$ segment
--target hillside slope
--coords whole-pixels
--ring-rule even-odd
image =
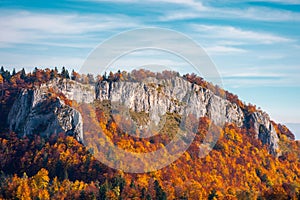
[[[2,171],[0,189],[2,198],[26,197],[45,199],[49,198],[118,199],[215,199],[296,199],[300,197],[300,157],[299,153],[300,145],[286,127],[272,122],[267,114],[251,105],[245,105],[236,96],[213,85],[194,75],[188,75],[181,77],[176,73],[167,72],[156,74],[145,70],[112,74],[108,76],[99,77],[97,81],[84,79],[78,74],[74,72],[71,80],[56,71],[38,70],[33,74],[21,75],[21,72],[4,80],[1,99],[2,118],[6,118],[7,122],[1,124],[0,170]],[[97,155],[97,144],[104,142],[98,136],[99,129],[109,138],[111,143],[127,151],[139,153],[156,151],[169,143],[181,122],[183,113],[191,113],[194,117],[191,123],[195,138],[186,152],[172,164],[156,171],[138,174],[126,173],[108,167],[96,160],[92,154]],[[137,138],[118,122],[123,121],[121,113],[116,112],[121,104],[129,108],[127,114],[135,123],[136,127],[160,127],[154,130],[157,134],[148,138]],[[211,130],[220,137],[211,152],[203,158],[199,157],[199,147]],[[85,149],[85,138],[96,144],[93,149]],[[16,131],[18,137],[11,131]]]

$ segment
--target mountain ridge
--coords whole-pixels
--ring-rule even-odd
[[[143,82],[138,82],[119,80],[100,80],[93,85],[85,85],[73,80],[61,79],[55,79],[45,83],[40,86],[33,88],[34,96],[29,96],[27,100],[16,101],[17,105],[14,104],[12,109],[9,114],[8,119],[9,126],[11,130],[18,132],[23,131],[24,135],[32,134],[33,130],[39,127],[42,124],[38,122],[34,123],[38,118],[42,119],[43,115],[36,117],[32,116],[32,112],[28,112],[27,116],[22,115],[22,109],[16,112],[16,108],[22,108],[22,106],[29,106],[28,110],[35,112],[34,107],[34,103],[28,105],[31,97],[34,101],[38,100],[46,101],[48,92],[60,93],[68,99],[80,103],[91,103],[96,99],[102,101],[107,100],[120,102],[136,112],[145,112],[150,114],[150,119],[158,124],[161,116],[168,112],[175,112],[180,114],[187,113],[193,114],[197,118],[207,116],[217,125],[223,125],[226,123],[234,123],[239,127],[244,126],[250,129],[254,129],[255,138],[261,140],[263,144],[268,145],[270,153],[275,156],[280,156],[279,141],[278,137],[269,116],[265,112],[257,110],[251,113],[245,111],[238,105],[218,96],[209,89],[191,82],[177,75],[166,79],[162,78],[158,79],[151,77],[143,80]],[[81,118],[74,108],[68,108],[66,113],[77,113],[76,116],[71,117],[67,120],[61,119],[54,123],[55,125],[48,127],[45,131],[54,130],[58,133],[62,131],[73,132],[68,134],[75,135],[79,141],[83,140],[82,122]],[[59,115],[53,109],[54,115],[50,117],[55,119],[55,115]],[[24,98],[24,92],[17,99]],[[70,123],[75,120],[78,125]],[[23,127],[15,126],[23,123]],[[26,123],[30,125],[30,129],[26,125]],[[61,106],[53,106],[56,108]]]
[[[100,128],[109,139],[109,143],[127,151],[135,153],[144,153],[156,151],[166,146],[174,135],[168,133],[175,131],[181,119],[179,113],[167,113],[161,117],[166,119],[161,131],[156,131],[157,135],[146,138],[141,138],[130,135],[124,131],[118,125],[118,103],[114,103],[108,100],[100,101],[99,99],[87,104],[82,103],[96,98],[96,93],[91,85],[96,85],[98,81],[116,87],[125,81],[136,84],[143,83],[146,77],[156,77],[160,81],[175,73],[167,72],[148,76],[150,72],[138,71],[127,73],[123,72],[111,73],[107,76],[98,76],[96,81],[89,75],[80,75],[73,71],[71,77],[65,71],[58,73],[56,69],[43,70],[37,69],[32,73],[26,74],[19,72],[9,77],[7,72],[1,85],[1,119],[6,119],[1,121],[0,146],[0,178],[0,198],[9,199],[22,196],[33,198],[52,199],[133,199],[264,199],[296,199],[300,197],[299,161],[300,143],[294,140],[293,134],[283,125],[270,121],[269,116],[258,110],[252,105],[245,105],[236,96],[213,85],[194,75],[185,75],[183,83],[187,85],[198,85],[203,88],[203,93],[199,92],[199,96],[209,90],[228,104],[236,104],[245,114],[248,123],[239,127],[234,123],[225,123],[225,127],[219,127],[206,115],[198,120],[192,117],[189,124],[195,133],[194,140],[186,151],[172,164],[153,172],[136,174],[122,172],[106,166],[101,159],[94,157],[98,152],[107,149],[105,144],[98,134]],[[24,132],[20,129],[19,138],[4,122],[12,123],[17,117],[7,121],[7,117],[12,107],[19,109],[22,103],[16,103],[22,98],[28,102],[25,110],[30,110],[23,121],[33,121],[34,117],[49,116],[43,121],[47,125],[55,123],[66,129],[59,133],[53,134],[47,133],[47,127],[37,126],[28,126],[37,130],[33,134],[24,136]],[[271,123],[279,139],[278,145],[280,150],[280,155],[275,156],[270,153],[269,145],[263,145],[262,139],[271,139],[269,135],[256,133],[265,132],[264,127],[269,128]],[[217,133],[220,137],[208,154],[204,158],[199,156],[199,145],[203,144],[204,138],[208,136],[210,131]],[[128,112],[132,119],[143,125],[150,119],[150,114],[139,110],[134,110],[136,104],[134,99],[127,102],[133,102],[133,106]],[[81,114],[83,125],[88,122],[87,129],[83,130],[83,142],[79,140],[74,132],[77,124],[72,112],[77,112]],[[173,91],[171,86],[145,83],[154,86],[152,95],[160,93],[162,99],[166,90]],[[118,95],[114,90],[118,91],[120,88],[109,88],[111,98]],[[95,144],[95,148],[84,147],[85,139]],[[179,107],[183,105],[180,99],[168,99]],[[137,163],[136,167],[143,168],[144,163]],[[142,86],[140,91],[149,91]],[[215,110],[208,106],[203,106],[205,108]],[[51,126],[50,131],[56,129]],[[97,150],[98,143],[101,147]],[[132,87],[127,88],[134,91]]]

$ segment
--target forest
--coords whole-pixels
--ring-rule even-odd
[[[9,130],[7,123],[7,115],[14,101],[21,90],[25,88],[31,89],[56,78],[75,80],[83,84],[94,84],[102,80],[114,82],[121,81],[139,81],[146,77],[169,78],[180,76],[177,72],[166,71],[159,73],[154,73],[147,70],[135,70],[131,72],[120,71],[96,76],[80,74],[74,71],[70,73],[64,66],[60,72],[56,69],[35,69],[27,74],[24,69],[11,72],[1,67],[0,72],[0,114],[0,199],[143,199],[210,199],[300,199],[300,144],[286,126],[272,122],[280,141],[281,156],[277,157],[269,154],[266,146],[253,136],[253,131],[247,127],[238,127],[234,124],[228,123],[223,127],[218,127],[207,117],[196,119],[195,130],[196,137],[186,152],[177,160],[170,165],[153,172],[132,174],[109,168],[94,157],[92,152],[74,138],[63,133],[45,138],[38,135],[32,135],[23,137]],[[95,101],[93,105],[82,105],[70,101],[62,94],[56,94],[68,104],[76,107],[79,111],[84,108],[91,111],[87,118],[94,124],[84,133],[94,139],[93,132],[100,127],[115,145],[132,152],[145,152],[154,151],[166,145],[173,134],[164,134],[148,138],[136,138],[121,131],[102,103]],[[182,77],[190,82],[212,91],[219,96],[237,104],[246,112],[250,113],[259,109],[254,105],[244,103],[235,95],[213,84],[194,74],[187,74]],[[221,135],[213,149],[206,157],[199,158],[199,146],[207,134],[209,127]],[[171,120],[176,119],[176,116],[171,116]],[[96,106],[96,110],[91,108]]]

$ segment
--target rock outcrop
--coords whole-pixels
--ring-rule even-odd
[[[243,126],[244,114],[240,108],[226,100],[214,95],[211,91],[189,82],[181,78],[177,77],[173,79],[158,80],[156,79],[148,79],[143,82],[111,82],[103,81],[99,83],[96,88],[96,98],[101,101],[106,100],[110,100],[113,102],[117,102],[126,106],[136,112],[146,112],[150,114],[150,118],[156,123],[159,123],[160,117],[169,112],[175,112],[181,114],[192,114],[198,118],[201,117],[206,116],[210,117],[215,124],[219,125],[223,125],[227,122],[235,123],[239,126]]]
[[[81,115],[78,111],[64,104],[64,102],[57,97],[55,98],[50,98],[51,95],[45,90],[41,89],[30,90],[24,89],[14,103],[12,107],[8,116],[8,121],[10,129],[15,131],[19,134],[21,134],[24,136],[29,135],[36,134],[40,135],[44,137],[48,137],[53,134],[65,133],[65,134],[74,136],[79,141],[83,141],[83,127]]]
[[[181,114],[192,114],[198,118],[206,116],[210,118],[215,124],[221,126],[227,123],[234,123],[238,126],[249,126],[250,120],[256,133],[256,137],[261,140],[263,144],[269,144],[269,152],[274,155],[277,155],[279,148],[278,143],[279,139],[276,133],[268,115],[260,111],[254,113],[250,116],[246,113],[238,106],[216,95],[211,91],[189,82],[179,77],[174,77],[176,78],[159,80],[150,77],[142,82],[126,82],[122,81],[118,82],[114,82],[102,81],[97,84],[96,89],[96,98],[101,101],[105,100],[109,100],[114,103],[118,103],[123,105],[136,112],[141,112],[143,111],[149,114],[151,120],[158,124],[162,116],[168,112],[175,112]]]
[[[91,85],[87,84],[82,84],[72,80],[64,79],[55,79],[43,85],[39,88],[43,90],[50,88],[56,93],[63,93],[69,100],[73,100],[79,103],[92,103],[95,99],[95,87]]]
[[[247,113],[237,105],[216,95],[211,91],[191,83],[180,77],[175,77],[171,79],[164,79],[160,80],[153,78],[149,78],[141,82],[120,81],[116,82],[102,81],[98,82],[95,87],[90,85],[84,85],[74,81],[68,80],[56,79],[33,90],[23,90],[15,102],[9,114],[8,119],[10,129],[25,135],[38,134],[48,136],[53,133],[65,132],[68,134],[76,136],[78,140],[82,141],[83,137],[83,127],[80,113],[76,110],[66,105],[58,98],[53,99],[49,98],[49,88],[56,93],[61,93],[69,99],[82,103],[91,103],[96,99],[101,101],[105,100],[109,100],[113,103],[123,105],[131,110],[135,112],[143,112],[148,113],[152,122],[158,124],[163,116],[167,113],[177,113],[183,115],[191,114],[198,118],[206,116],[210,118],[215,124],[221,126],[227,123],[234,123],[240,127],[244,126],[253,128],[256,138],[268,145],[270,153],[276,156],[279,152],[278,137],[268,115],[260,110],[251,114]]]
[[[275,130],[267,113],[261,112],[254,112],[248,116],[246,122],[248,126],[253,128],[255,133],[256,133],[255,137],[261,140],[263,144],[267,144],[269,147],[269,152],[274,155],[278,155],[280,154],[279,149],[279,139]]]

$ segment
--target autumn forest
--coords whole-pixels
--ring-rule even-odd
[[[135,70],[131,72],[119,71],[96,76],[80,74],[74,71],[69,72],[66,68],[59,69],[42,69],[36,68],[31,72],[27,72],[23,69],[19,71],[9,71],[2,67],[0,72],[0,199],[137,199],[210,199],[300,199],[300,143],[286,126],[272,121],[279,140],[280,153],[277,157],[269,153],[268,146],[255,137],[254,131],[251,127],[239,126],[233,123],[226,123],[224,127],[216,126],[209,117],[201,117],[193,121],[195,137],[188,149],[173,163],[159,170],[146,173],[126,173],[120,170],[110,168],[94,157],[94,152],[74,137],[63,132],[44,137],[38,133],[30,135],[12,131],[7,122],[8,115],[13,104],[22,90],[26,89],[30,90],[55,79],[64,79],[77,82],[84,85],[94,85],[102,81],[112,82],[129,81],[133,82],[142,80],[148,77],[154,77],[158,79],[170,78],[181,75],[176,72],[167,71],[156,73],[145,70]],[[120,129],[110,113],[109,102],[100,102],[96,100],[91,104],[82,104],[69,99],[62,93],[51,91],[50,99],[60,98],[66,105],[71,106],[83,114],[83,120],[88,120],[92,126],[83,133],[91,138],[98,138],[94,135],[100,126],[112,143],[130,152],[151,152],[163,147],[173,138],[172,127],[177,126],[180,120],[177,114],[168,113],[166,125],[158,135],[148,138],[139,138],[131,136]],[[239,106],[245,114],[249,114],[259,110],[255,105],[245,103],[239,99],[237,95],[232,94],[194,74],[186,74],[181,77],[187,81],[209,90],[218,96]],[[199,158],[199,147],[208,133],[208,129],[218,133],[220,137],[207,156]],[[140,113],[132,113],[132,117],[142,121],[144,116]],[[89,111],[88,115],[82,110]]]

